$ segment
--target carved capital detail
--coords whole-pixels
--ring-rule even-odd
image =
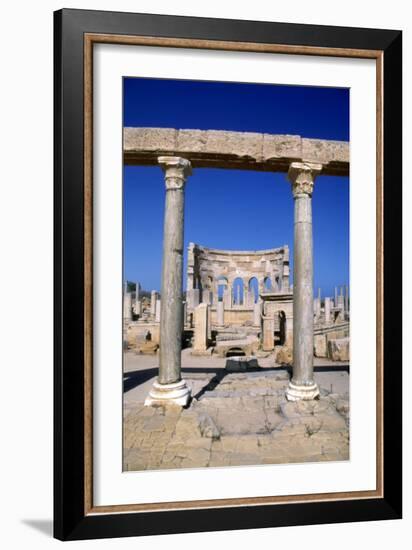
[[[289,168],[288,177],[292,186],[292,190],[294,198],[305,195],[311,196],[313,192],[314,183],[316,176],[322,171],[322,165],[318,164],[303,162],[292,162]]]
[[[175,189],[183,189],[186,181],[187,177],[191,175],[191,165],[190,161],[182,157],[168,156],[158,157],[158,162],[165,174],[165,180],[166,190]]]

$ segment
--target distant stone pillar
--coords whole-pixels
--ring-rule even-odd
[[[325,320],[325,324],[330,324],[330,319],[331,319],[330,315],[331,311],[331,300],[329,297],[325,297],[324,304]]]
[[[346,284],[345,289],[345,296],[344,300],[345,308],[345,313],[349,313],[349,296],[348,287]]]
[[[270,351],[274,350],[274,317],[267,317],[263,316],[263,324],[262,347],[263,351]]]
[[[209,314],[209,308],[208,304],[202,303],[195,309],[194,316],[194,343],[193,350],[196,352],[202,352],[206,351],[208,346]]]
[[[190,390],[181,378],[182,317],[183,279],[183,241],[184,219],[184,189],[186,178],[191,172],[191,166],[189,161],[180,157],[165,156],[157,158],[165,174],[166,195],[164,220],[161,299],[159,368],[158,379],[154,383],[145,404],[150,405],[172,403],[183,407],[188,403],[190,396]]]
[[[160,324],[161,316],[161,299],[159,298],[156,299],[155,310],[155,322],[159,322]]]
[[[282,278],[281,289],[283,293],[289,292],[290,288],[290,277],[289,256],[289,247],[286,245],[284,245],[283,271]]]
[[[249,289],[247,284],[244,284],[243,291],[243,306],[247,308],[248,307],[250,306],[250,296]]]
[[[217,324],[219,327],[223,327],[224,325],[224,304],[223,300],[217,302]]]
[[[132,306],[132,294],[127,289],[127,282],[124,287],[123,304],[123,315],[124,321],[128,323],[132,321],[133,317]]]
[[[137,300],[136,302],[135,300],[134,312],[137,316],[141,316],[142,312],[142,302],[141,300]]]
[[[262,307],[262,303],[259,299],[254,305],[253,320],[253,325],[256,327],[261,327]]]
[[[230,283],[228,283],[226,287],[224,295],[225,309],[231,309],[232,307],[232,284]]]
[[[286,314],[285,327],[285,346],[289,347],[292,351],[293,349],[293,312],[288,313],[290,314]]]
[[[334,300],[334,306],[337,307],[338,299],[338,289],[339,288],[335,287]]]
[[[313,246],[312,223],[312,195],[315,177],[322,170],[322,165],[318,164],[297,162],[290,165],[288,176],[291,182],[294,199],[294,273],[293,296],[294,327],[293,338],[293,375],[286,392],[287,399],[291,401],[304,400],[311,400],[319,396],[319,389],[313,378],[313,360],[314,346],[313,323]]]
[[[204,303],[210,305],[211,305],[213,298],[213,293],[208,289],[203,289],[202,292],[202,303]]]
[[[320,317],[321,303],[319,298],[315,298],[314,301],[314,315],[316,320],[319,320]]]
[[[153,291],[152,289],[151,294],[150,313],[152,318],[154,318],[156,314],[156,309],[157,293],[154,289]]]
[[[187,323],[187,303],[185,300],[183,303],[183,316],[182,325],[182,329],[183,331]]]
[[[189,310],[194,310],[200,302],[200,290],[198,289],[192,289],[187,291],[187,296],[188,306]]]

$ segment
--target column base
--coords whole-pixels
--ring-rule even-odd
[[[319,386],[315,383],[308,385],[297,385],[290,381],[288,387],[286,391],[286,397],[288,401],[313,400],[319,397]]]
[[[144,404],[145,406],[174,405],[184,407],[188,404],[191,394],[191,390],[183,379],[178,382],[170,384],[161,384],[157,381],[155,381]]]

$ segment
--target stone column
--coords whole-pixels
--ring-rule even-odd
[[[249,290],[247,285],[244,285],[243,288],[243,307],[247,308],[249,305]]]
[[[142,302],[141,300],[137,300],[136,302],[135,300],[134,311],[135,315],[136,315],[140,317],[142,313]]]
[[[217,302],[217,324],[219,327],[223,327],[224,325],[224,302],[223,300]]]
[[[315,177],[323,167],[319,164],[295,162],[290,165],[288,176],[291,182],[294,199],[294,267],[293,302],[293,311],[294,315],[293,328],[293,375],[286,392],[287,399],[291,401],[304,400],[311,400],[319,396],[319,389],[313,378],[313,360],[314,346],[313,323],[313,246],[312,223],[312,207],[311,200]]]
[[[150,313],[152,318],[154,318],[156,313],[156,309],[157,293],[154,289],[153,291],[152,289],[151,294]]]
[[[193,352],[205,352],[208,347],[208,339],[209,317],[209,308],[208,304],[202,303],[195,309],[194,320],[194,324],[195,328],[194,333],[194,339]]]
[[[284,250],[283,269],[282,280],[281,289],[283,293],[289,292],[290,288],[290,277],[289,256],[289,249],[287,245],[284,245]]]
[[[335,307],[337,307],[341,308],[343,314],[344,308],[344,299],[343,294],[341,289],[341,293],[338,295],[337,302],[337,303]]]
[[[289,347],[291,351],[293,348],[293,312],[289,312],[291,313],[286,313],[286,317],[285,338],[285,346]]]
[[[274,350],[274,319],[272,315],[270,316],[262,316],[263,322],[263,327],[261,341],[262,339],[262,347],[263,351],[270,351]]]
[[[330,324],[330,319],[331,305],[331,301],[329,297],[325,297],[324,305],[325,319],[325,324]]]
[[[133,317],[132,306],[132,296],[131,292],[128,292],[126,284],[124,288],[123,303],[123,317],[125,322],[129,323],[131,322]]]
[[[228,282],[223,298],[225,303],[225,309],[231,309],[232,307],[232,284]]]
[[[185,180],[191,172],[191,166],[189,161],[180,157],[174,157],[164,156],[157,159],[165,174],[166,195],[165,204],[161,296],[160,342],[158,379],[154,383],[145,404],[150,405],[164,404],[169,403],[181,406],[187,405],[190,397],[190,390],[181,378],[181,356],[183,280],[183,241],[184,219],[184,192]]]
[[[187,303],[185,300],[183,303],[183,316],[182,325],[182,329],[183,331],[187,323]]]
[[[256,327],[261,327],[262,304],[261,300],[260,299],[254,304],[254,308],[253,325]]]
[[[200,293],[199,289],[192,289],[187,291],[187,295],[188,307],[189,310],[194,310],[200,302]]]
[[[161,316],[161,299],[159,298],[156,299],[155,312],[155,322],[159,322],[160,324]]]
[[[141,286],[139,282],[136,282],[135,300],[136,302],[140,301],[140,294]]]
[[[344,300],[345,308],[345,313],[349,313],[349,298],[348,287],[349,286],[345,285],[345,296]]]
[[[315,298],[314,301],[314,311],[315,319],[318,321],[320,317],[321,304],[320,299],[321,298]]]

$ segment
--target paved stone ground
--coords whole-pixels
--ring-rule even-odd
[[[286,401],[284,394],[290,373],[274,364],[271,357],[258,360],[259,368],[243,373],[228,373],[224,368],[226,360],[209,357],[192,357],[184,350],[182,368],[184,378],[192,388],[193,399],[189,408],[167,407],[143,407],[143,401],[157,373],[157,357],[139,356],[129,352],[125,354],[124,393],[124,470],[144,470],[286,463],[349,460],[349,375],[343,367],[318,366],[314,376],[321,388],[321,397],[317,401],[292,403]]]

